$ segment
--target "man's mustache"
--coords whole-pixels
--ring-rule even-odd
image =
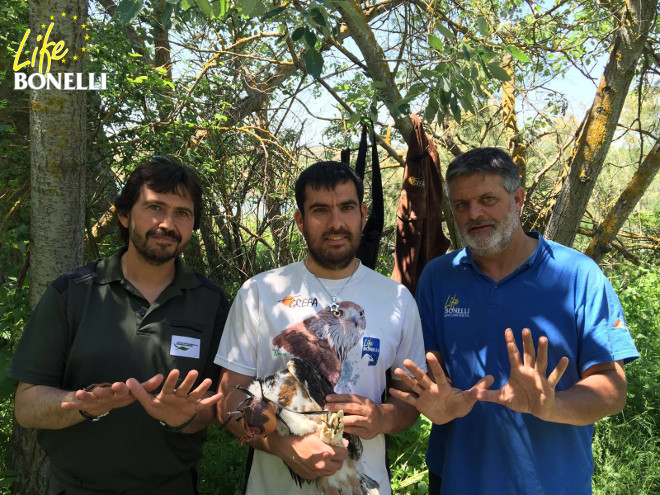
[[[180,235],[174,231],[157,228],[149,230],[146,234],[146,238],[153,236],[166,237],[175,240],[178,244],[182,239]]]
[[[352,237],[352,233],[346,229],[341,228],[343,229],[330,229],[326,231],[323,233],[323,237],[327,237],[333,235],[343,235],[349,238],[350,240]]]

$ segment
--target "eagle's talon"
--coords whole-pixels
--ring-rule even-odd
[[[342,445],[343,432],[344,426],[343,420],[344,414],[342,409],[336,413],[331,413],[326,421],[322,423],[320,435],[322,440],[329,445],[336,445],[334,446]]]

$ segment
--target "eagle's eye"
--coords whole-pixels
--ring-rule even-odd
[[[361,316],[359,317],[364,317],[364,311],[360,311],[359,315]]]

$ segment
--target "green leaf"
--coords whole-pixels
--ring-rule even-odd
[[[487,65],[488,69],[493,77],[504,82],[512,80],[510,76],[503,68],[501,68],[497,62],[494,62]]]
[[[204,15],[211,19],[216,18],[220,18],[224,16],[229,8],[229,4],[230,0],[212,0],[210,3],[209,0],[195,0],[197,5]]]
[[[278,7],[265,13],[261,18],[263,20],[267,20],[276,17],[285,10],[286,10],[286,6],[282,6],[284,7]]]
[[[165,3],[172,4],[177,4],[182,0],[164,0],[167,2]]]
[[[450,95],[444,91],[440,90],[438,94],[442,107],[446,107],[448,104],[450,99]]]
[[[317,24],[322,27],[327,27],[327,23],[322,11],[317,7],[310,9],[309,13],[312,20]]]
[[[466,94],[465,96],[461,98],[461,100],[462,106],[470,112],[474,114],[476,113],[476,111],[473,100],[471,94]]]
[[[427,87],[427,85],[423,83],[415,83],[410,87],[406,96],[404,99],[409,101],[409,100],[418,96],[426,91]]]
[[[175,5],[170,2],[168,2],[163,10],[163,13],[160,21],[164,29],[168,31],[172,28],[172,20],[175,9]]]
[[[409,103],[405,102],[398,104],[393,114],[393,118],[397,119],[403,115],[408,115],[410,112],[410,107]]]
[[[462,44],[461,47],[463,55],[466,60],[470,60],[471,56],[467,46],[464,44]]]
[[[443,91],[449,91],[450,87],[448,87],[447,83],[447,79],[445,76],[441,75],[436,77],[436,82],[435,87]]]
[[[263,14],[265,7],[262,0],[237,0],[236,5],[241,11],[245,15],[249,17],[254,17]]]
[[[314,49],[309,49],[304,57],[306,70],[309,74],[316,78],[320,77],[322,72],[323,64],[323,57],[319,52]]]
[[[291,36],[291,37],[293,41],[297,41],[302,38],[306,31],[306,27],[298,27],[298,28],[294,30]]]
[[[432,34],[428,34],[428,41],[431,47],[441,52],[444,48],[444,44],[442,40],[438,37]]]
[[[479,30],[480,34],[484,37],[486,37],[490,34],[488,22],[484,16],[481,15],[477,17],[477,23]]]
[[[450,102],[449,103],[450,108],[455,121],[459,123],[461,122],[462,115],[461,114],[461,109],[457,102],[455,98],[451,98]]]
[[[131,23],[137,16],[144,4],[144,0],[121,0],[115,11],[113,18],[118,25],[125,26]]]
[[[191,0],[181,0],[181,2],[182,8],[184,12],[190,9],[191,5]]]
[[[212,0],[211,4],[216,17],[220,18],[224,17],[228,10],[230,6],[230,0]]]
[[[424,112],[424,121],[431,122],[434,117],[437,113],[439,109],[439,105],[437,101],[434,97],[431,97],[427,106]]]
[[[142,83],[148,79],[148,76],[139,76],[133,79],[131,78],[127,78],[128,81],[130,82],[139,84]]]
[[[198,7],[206,17],[210,18],[214,18],[215,17],[215,13],[208,0],[195,0],[196,3]]]
[[[531,58],[524,52],[518,48],[514,46],[509,46],[507,47],[506,48],[507,52],[511,54],[514,58],[522,62],[530,62]]]
[[[307,45],[310,49],[314,49],[315,45],[316,45],[317,39],[316,35],[312,32],[306,29],[305,34],[305,41]]]
[[[361,120],[361,116],[360,114],[356,112],[351,115],[348,120],[347,123],[353,125],[357,123]]]
[[[440,108],[437,113],[436,119],[439,126],[442,128],[445,115],[445,110],[444,108]]]
[[[498,54],[489,48],[485,47],[483,47],[478,52],[481,57],[487,62],[497,58]]]
[[[451,30],[450,30],[445,26],[439,22],[435,24],[435,28],[442,34],[443,34],[445,38],[452,40],[455,39],[454,35]]]

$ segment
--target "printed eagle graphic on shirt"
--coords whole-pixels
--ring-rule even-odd
[[[343,364],[350,350],[358,343],[366,328],[366,321],[364,309],[355,303],[347,301],[343,301],[338,304],[339,316],[334,316],[329,305],[315,315],[308,318],[287,328],[275,337],[272,342],[276,346],[285,350],[292,355],[301,359],[315,366],[334,388],[339,380]]]

